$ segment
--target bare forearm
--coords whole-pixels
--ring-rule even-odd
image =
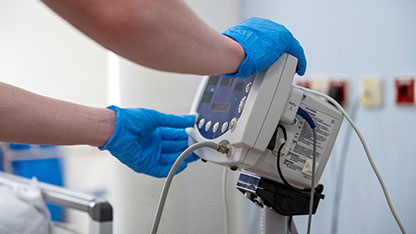
[[[105,47],[132,61],[151,68],[175,72],[201,74],[211,74],[232,73],[237,71],[239,65],[245,56],[244,50],[237,42],[217,32],[203,21],[181,0],[121,0],[117,1],[103,0],[43,0],[47,5],[80,30]]]
[[[114,130],[116,116],[114,112],[110,110],[102,108],[93,108],[53,99],[41,96],[0,82],[0,141],[5,142],[36,144],[63,145],[86,144],[94,146],[103,146],[111,136]]]

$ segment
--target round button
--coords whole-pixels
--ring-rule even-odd
[[[205,130],[208,131],[209,131],[210,128],[212,123],[210,122],[212,121],[208,121],[205,126]]]
[[[252,84],[251,82],[247,84],[245,88],[246,93],[250,93],[249,92],[251,88]]]
[[[239,106],[238,107],[238,113],[241,113],[244,108],[247,98],[245,95],[240,102]]]
[[[203,118],[201,119],[200,120],[198,126],[198,128],[202,128],[205,122],[205,119]]]
[[[227,130],[228,126],[228,122],[224,122],[226,123],[223,123],[221,130],[222,134],[223,133]]]
[[[236,126],[237,120],[237,118],[233,118],[230,122],[229,128],[231,129],[229,130],[234,130]]]
[[[218,129],[219,127],[219,122],[217,122],[213,125],[213,129],[212,130],[214,134]]]

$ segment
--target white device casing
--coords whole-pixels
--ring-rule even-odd
[[[283,54],[278,61],[265,71],[258,73],[254,80],[243,111],[234,129],[229,130],[219,137],[214,139],[207,139],[200,134],[196,127],[192,129],[189,133],[192,142],[212,141],[218,143],[226,140],[232,147],[231,153],[227,157],[209,149],[199,149],[194,152],[205,160],[225,165],[241,166],[243,162],[254,166],[258,158],[255,156],[246,160],[246,154],[249,149],[255,149],[260,152],[264,151],[275,130],[279,119],[282,114],[288,98],[297,64],[297,59],[291,55]],[[205,77],[199,88],[191,110],[191,114],[197,114],[197,109],[209,77]]]
[[[317,127],[317,155],[316,182],[318,182],[322,174],[339,130],[342,120],[342,114],[332,106],[321,100],[311,93],[298,87],[291,86],[296,68],[297,59],[285,53],[280,59],[267,70],[256,75],[247,98],[246,104],[234,129],[229,130],[219,137],[212,139],[208,139],[201,135],[197,126],[189,130],[190,143],[209,141],[217,143],[227,143],[231,150],[227,155],[221,154],[211,149],[203,148],[194,151],[198,156],[208,161],[227,166],[234,166],[272,180],[282,182],[277,172],[277,160],[276,153],[267,148],[279,123],[283,125],[286,129],[288,137],[286,144],[281,152],[280,165],[283,175],[294,186],[300,188],[310,188],[310,166],[312,146],[312,134],[308,131],[309,127],[303,119],[296,115],[297,110],[300,106],[312,116]],[[191,113],[196,114],[209,77],[205,77],[201,83],[192,107]],[[293,123],[296,118],[297,122]]]
[[[297,121],[291,123],[283,122],[279,123],[285,127],[288,137],[280,157],[280,167],[285,178],[290,184],[301,189],[306,188],[310,188],[311,170],[305,173],[306,162],[309,161],[310,166],[312,162],[311,156],[313,144],[312,131],[306,121],[299,116],[296,116]],[[315,184],[319,181],[330,155],[343,119],[342,113],[326,102],[321,100],[313,94],[294,85],[292,91],[304,93],[302,99],[300,106],[310,114],[316,124],[317,140],[317,164],[315,176]],[[259,157],[254,166],[242,163],[241,167],[243,169],[269,179],[281,182],[283,182],[277,172],[277,153],[267,149],[258,156],[259,152],[250,150],[246,158]],[[277,143],[282,135],[278,136]]]

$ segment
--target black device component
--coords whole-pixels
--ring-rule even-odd
[[[292,186],[285,178],[282,172],[280,167],[280,163],[281,151],[285,144],[286,143],[284,143],[279,146],[276,157],[276,163],[277,171],[281,179],[285,185],[294,190],[296,190],[301,193],[305,193],[305,191],[298,189]],[[285,142],[287,141],[287,134],[286,130],[284,126],[280,124],[278,124],[278,125],[271,140],[266,148],[272,151],[274,151],[277,134],[279,128],[282,130]]]
[[[238,166],[230,166],[230,170],[235,171],[238,169]]]
[[[306,189],[302,191],[294,190],[286,185],[264,178],[249,174],[245,172],[241,172],[236,187],[250,200],[261,207],[265,206],[272,209],[281,215],[287,216],[298,215],[308,215],[309,213],[310,190]],[[324,186],[320,184],[315,188],[314,201],[312,213],[315,214],[320,200],[326,197],[322,194]]]
[[[277,133],[277,128],[276,126],[276,130],[275,130],[273,135],[267,147],[267,149],[272,150],[275,148]]]
[[[287,138],[287,135],[286,130],[283,125],[279,124],[278,125],[275,130],[273,135],[267,147],[267,149],[272,150],[270,151],[274,150],[276,142],[277,133],[279,128],[281,128],[282,129],[285,140],[286,142]]]

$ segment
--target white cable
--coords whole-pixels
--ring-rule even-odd
[[[171,169],[165,181],[160,198],[157,209],[152,228],[151,234],[156,234],[159,226],[161,217],[166,200],[169,189],[174,176],[175,176],[176,172],[178,169],[183,160],[191,153],[197,149],[203,147],[208,147],[218,151],[220,147],[222,146],[218,144],[213,142],[201,142],[192,145],[185,150],[176,160]]]
[[[311,233],[311,229],[312,217],[314,200],[315,182],[315,177],[316,157],[316,153],[317,139],[316,132],[315,128],[312,128],[313,134],[313,144],[312,163],[311,182],[311,186],[310,199],[309,208],[308,223],[307,234],[309,234]]]
[[[261,212],[260,217],[260,234],[265,234],[265,208],[262,208],[260,212]]]
[[[310,89],[304,88],[302,88],[314,94],[324,98],[334,105],[339,110],[340,110],[349,123],[356,133],[360,140],[362,144],[366,154],[367,158],[368,159],[373,170],[381,186],[388,205],[391,212],[400,229],[403,234],[406,234],[406,231],[399,218],[393,206],[389,196],[388,192],[379,172],[378,171],[373,160],[366,143],[362,135],[350,117],[342,107],[340,104],[339,104],[332,98],[327,95],[321,93]]]
[[[229,234],[229,215],[227,195],[227,180],[228,168],[226,167],[224,167],[223,176],[223,184],[222,188],[223,196],[223,201],[224,219],[224,228],[225,234]]]
[[[334,195],[332,217],[330,232],[332,234],[338,234],[338,229],[340,204],[341,204],[344,179],[345,174],[346,162],[348,158],[346,154],[348,153],[349,148],[353,131],[353,128],[347,128],[344,136],[344,140],[341,148],[341,152],[338,156],[339,160],[337,168],[336,189]],[[349,111],[351,119],[356,122],[356,120],[359,107],[359,101],[357,97],[352,103],[351,107]]]

